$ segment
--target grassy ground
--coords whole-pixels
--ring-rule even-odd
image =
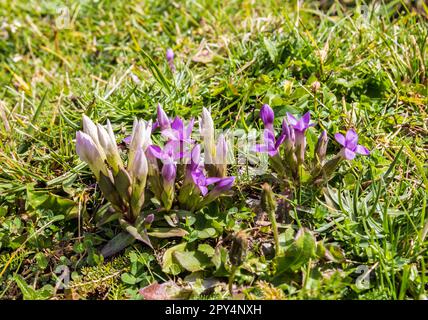
[[[421,4],[413,8],[397,0],[385,5],[341,4],[336,2],[319,7],[315,2],[302,3],[277,1],[142,1],[94,1],[66,2],[71,17],[63,19],[57,9],[65,5],[58,1],[0,1],[0,118],[0,299],[78,299],[118,299],[139,298],[138,289],[156,281],[162,283],[170,279],[179,284],[179,292],[194,298],[230,298],[226,285],[233,272],[227,257],[232,240],[243,229],[250,250],[233,278],[237,297],[255,299],[426,299],[427,287],[428,238],[427,201],[428,179],[427,161],[428,133],[427,125],[428,9]],[[120,230],[115,222],[96,228],[96,215],[107,208],[93,177],[76,155],[74,141],[83,113],[102,123],[109,117],[119,137],[129,135],[134,117],[153,119],[158,101],[171,114],[197,117],[204,106],[211,108],[217,127],[248,130],[259,127],[258,111],[262,103],[269,103],[280,118],[288,111],[299,115],[310,110],[318,128],[326,128],[329,134],[352,127],[356,128],[363,144],[372,150],[371,157],[360,157],[341,166],[338,175],[320,192],[302,190],[300,199],[293,202],[289,217],[279,227],[292,237],[295,226],[305,226],[330,253],[315,255],[294,269],[279,275],[265,251],[273,241],[270,227],[256,224],[258,217],[250,199],[260,199],[261,177],[254,179],[239,173],[233,196],[219,203],[214,218],[220,226],[215,237],[203,240],[194,235],[195,229],[184,240],[209,255],[213,247],[220,248],[220,262],[203,266],[205,271],[171,274],[162,258],[166,249],[183,240],[159,241],[154,252],[141,244],[134,244],[120,254],[104,261],[98,250]],[[171,75],[164,57],[167,47],[174,49],[177,73]],[[58,277],[68,280],[68,289],[56,288]],[[210,293],[206,279],[219,281],[220,285]],[[330,143],[329,152],[337,152],[338,144]],[[313,90],[316,80],[321,84],[319,90]]]

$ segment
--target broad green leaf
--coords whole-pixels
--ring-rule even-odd
[[[124,273],[121,275],[121,279],[124,283],[128,284],[133,285],[137,283],[137,279],[132,275],[128,273]]]
[[[204,268],[200,260],[196,257],[195,252],[189,251],[182,252],[176,251],[173,254],[173,256],[182,267],[188,271],[193,272],[200,271],[204,269]]]
[[[216,230],[213,228],[208,228],[201,230],[197,230],[198,238],[201,239],[208,239],[206,238],[214,237],[216,234]]]
[[[183,271],[184,270],[178,262],[174,259],[173,254],[175,252],[180,252],[184,251],[186,247],[186,243],[181,243],[166,250],[163,256],[162,263],[162,271],[168,274],[177,275]]]
[[[203,270],[212,265],[211,259],[204,254],[198,251],[187,251],[179,252],[177,251],[173,253],[174,257],[181,266],[188,271],[195,272]]]
[[[289,270],[291,271],[295,271],[308,262],[311,258],[315,257],[316,253],[316,242],[315,238],[310,231],[302,228],[297,233],[293,243],[286,249],[285,253],[281,255],[276,258],[277,268],[277,275]]]

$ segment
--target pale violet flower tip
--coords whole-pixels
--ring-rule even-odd
[[[216,184],[215,189],[220,192],[223,192],[229,190],[232,186],[235,180],[235,177],[233,176],[229,177],[227,177],[222,179]]]
[[[268,126],[273,124],[274,120],[274,113],[272,109],[268,104],[264,104],[261,109],[260,112],[260,117],[265,126]]]
[[[76,134],[76,151],[80,159],[85,162],[89,164],[92,164],[96,162],[100,156],[100,154],[96,145],[91,137],[87,134],[79,130]]]
[[[170,127],[170,121],[167,115],[163,109],[160,104],[158,104],[157,109],[157,123],[161,130],[162,130],[166,129]]]
[[[164,180],[170,183],[171,182],[175,180],[176,174],[176,165],[173,163],[164,163],[163,167],[162,168],[162,176]]]
[[[168,61],[172,61],[174,58],[174,51],[170,48],[169,47],[166,51],[166,58]]]
[[[130,136],[128,136],[122,139],[124,140],[122,140],[125,144],[129,145],[127,144],[130,144],[131,140],[132,137]]]
[[[132,163],[132,167],[130,168],[133,176],[137,178],[141,179],[147,176],[148,170],[148,165],[146,157],[144,152],[141,148],[135,153],[135,157],[133,162]]]

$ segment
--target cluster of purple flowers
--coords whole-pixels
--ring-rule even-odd
[[[219,136],[216,143],[214,133],[214,124],[210,113],[205,107],[199,120],[204,153],[202,158],[200,146],[191,136],[195,121],[192,117],[186,125],[180,117],[170,119],[159,104],[157,110],[157,118],[154,123],[141,120],[134,120],[132,135],[124,139],[129,149],[126,168],[119,153],[111,125],[107,121],[107,128],[93,122],[87,117],[83,116],[83,130],[76,133],[76,149],[80,158],[90,166],[106,197],[117,211],[123,211],[126,219],[131,222],[139,219],[145,203],[145,195],[147,191],[151,192],[160,204],[159,210],[168,211],[172,209],[176,199],[178,200],[179,208],[193,211],[199,209],[218,198],[232,187],[235,177],[227,177],[226,155],[228,150],[227,144],[223,136]],[[159,132],[164,142],[162,146],[153,144],[151,136]],[[180,186],[180,192],[176,198],[175,186]]]
[[[153,190],[156,198],[160,200],[165,210],[170,210],[174,201],[174,188],[177,178],[177,170],[182,172],[178,180],[182,181],[178,198],[180,207],[193,211],[201,208],[216,199],[231,188],[235,178],[226,176],[226,159],[212,162],[208,159],[223,157],[227,154],[227,144],[223,137],[219,135],[217,145],[214,144],[214,124],[208,110],[204,108],[201,119],[199,119],[200,127],[200,134],[204,148],[204,162],[201,156],[201,145],[191,138],[194,122],[193,117],[186,126],[184,122],[179,116],[172,119],[168,117],[160,105],[157,107],[157,120],[153,127],[159,129],[161,134],[166,140],[163,147],[156,145],[150,145],[147,154],[149,164],[152,168],[148,181],[152,181],[154,186],[162,186]],[[213,190],[208,190],[211,185]]]
[[[312,178],[310,181],[315,181],[328,180],[341,160],[351,160],[355,158],[356,154],[369,155],[370,153],[366,147],[358,144],[358,135],[352,128],[347,131],[345,136],[340,133],[335,133],[335,139],[342,147],[339,153],[330,160],[326,162],[326,155],[328,139],[326,131],[322,131],[320,135],[315,149],[315,153],[311,164],[305,164],[306,142],[306,132],[312,125],[309,112],[305,113],[299,120],[289,112],[282,122],[282,130],[277,138],[274,129],[274,121],[275,117],[274,112],[269,105],[264,104],[260,111],[260,117],[264,125],[263,140],[263,144],[256,145],[255,150],[257,152],[267,153],[270,157],[272,167],[282,178],[289,179],[300,182],[300,173],[303,166],[310,170]]]

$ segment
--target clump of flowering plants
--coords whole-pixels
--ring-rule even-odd
[[[186,230],[176,228],[177,224],[167,219],[171,228],[152,228],[152,224],[174,210],[184,209],[191,213],[203,208],[230,190],[234,182],[234,177],[228,177],[226,160],[227,148],[226,140],[221,135],[215,142],[213,121],[208,110],[204,108],[202,116],[199,120],[200,126],[200,133],[204,151],[202,155],[201,146],[192,136],[195,119],[190,119],[187,124],[179,117],[170,119],[159,104],[157,110],[157,119],[154,123],[135,119],[131,136],[123,140],[128,146],[128,152],[126,166],[117,147],[116,139],[109,120],[106,127],[92,122],[87,116],[83,116],[83,130],[76,133],[76,151],[82,161],[86,162],[95,176],[101,191],[110,204],[114,215],[119,221],[125,232],[110,241],[101,253],[106,256],[118,251],[134,240],[138,240],[152,246],[149,236],[164,237],[186,235]],[[158,134],[159,145],[152,142],[152,136]]]
[[[319,185],[331,179],[336,169],[341,162],[345,160],[353,160],[357,154],[366,155],[370,154],[369,150],[365,147],[358,144],[358,134],[352,129],[348,130],[345,136],[340,133],[335,133],[335,139],[342,147],[338,153],[328,160],[326,154],[327,150],[328,138],[326,131],[322,131],[318,139],[311,162],[307,160],[307,144],[306,135],[308,128],[315,125],[311,123],[310,112],[305,113],[301,118],[297,118],[288,112],[282,123],[280,133],[276,136],[274,126],[274,121],[275,117],[274,112],[269,105],[264,104],[260,111],[260,117],[264,125],[263,138],[263,143],[255,146],[254,151],[268,154],[270,166],[287,188],[292,188],[300,185],[305,182],[315,185]]]

